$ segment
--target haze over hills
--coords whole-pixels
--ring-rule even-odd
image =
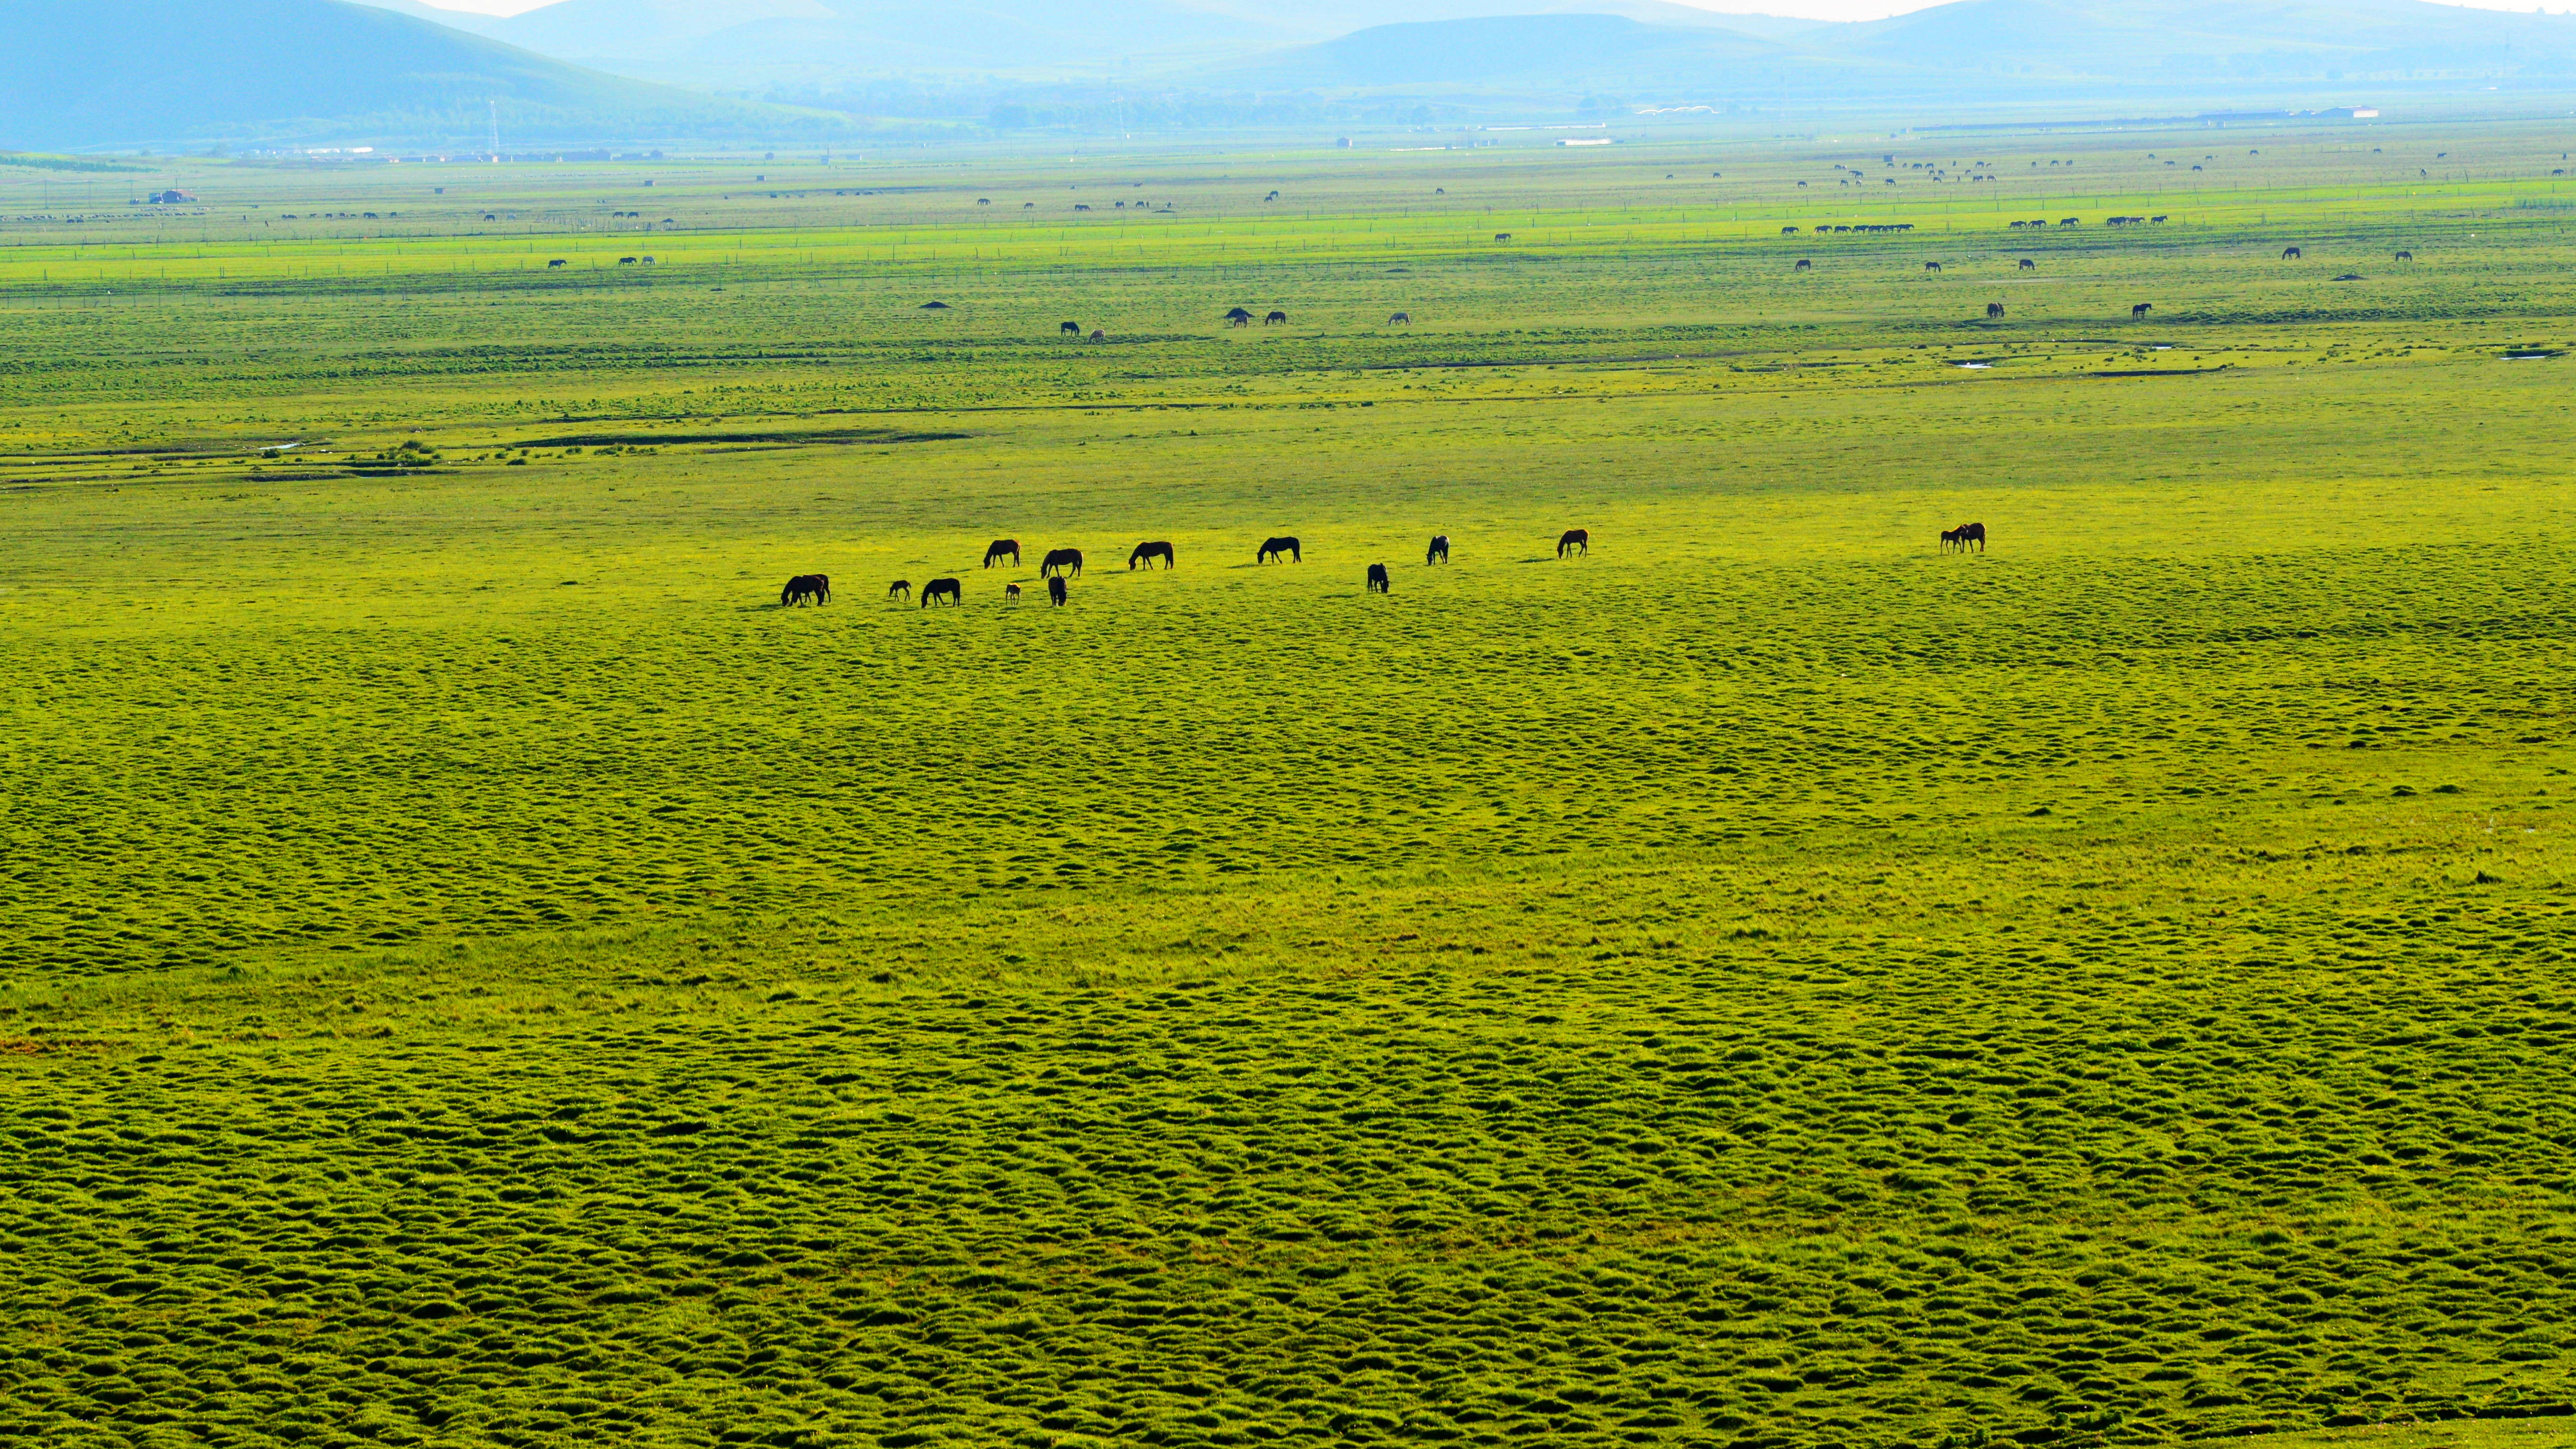
[[[19,0],[9,48],[0,52],[0,147],[253,146],[365,138],[466,150],[489,144],[488,105],[500,109],[505,148],[609,139],[776,139],[847,134],[848,123],[704,93],[793,98],[881,123],[918,117],[923,140],[1008,113],[1011,125],[1205,127],[1342,116],[1413,122],[1563,115],[1583,99],[1593,115],[1653,107],[1743,110],[2050,105],[2193,108],[2370,102],[2401,94],[2576,91],[2576,17],[2466,9],[2414,0],[1966,0],[1883,21],[1844,25],[1718,14],[1655,0],[963,0],[566,0],[510,18],[472,17],[407,0]],[[1407,18],[1345,31],[1329,27],[1389,13]]]
[[[1543,13],[1613,15],[1679,28],[1734,28],[1770,37],[1812,30],[1822,23],[1759,15],[1728,16],[1665,0],[1214,0],[958,0],[933,6],[914,0],[562,0],[506,19],[436,11],[421,0],[361,0],[452,24],[544,55],[621,74],[718,88],[805,85],[859,77],[1008,75],[1037,80],[1074,75],[1149,75],[1179,64],[1224,60],[1332,38],[1375,25]]]
[[[1720,29],[1652,26],[1608,13],[1496,17],[1380,26],[1203,76],[1206,83],[1262,89],[1373,89],[1427,86],[1561,89],[1570,78],[1585,84],[1730,88],[1755,83],[1794,54],[1786,45]]]
[[[0,47],[0,148],[81,149],[134,146],[239,147],[345,138],[477,148],[487,145],[496,109],[507,145],[680,135],[783,134],[806,122],[788,113],[590,71],[387,10],[330,0],[15,0],[7,47]]]
[[[1766,40],[1704,26],[1647,25],[1606,16],[1557,15],[1379,27],[1170,79],[1174,84],[1246,89],[1305,87],[1399,93],[1484,88],[1560,95],[1606,90],[1652,99],[1714,103],[1788,95],[1831,104],[2185,96],[2220,104],[2228,98],[2340,93],[2356,84],[2417,89],[2497,84],[2533,89],[2576,86],[2576,18],[2488,11],[2401,0],[1964,0],[1875,23],[1817,25]]]

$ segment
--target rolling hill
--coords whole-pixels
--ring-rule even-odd
[[[1654,86],[1743,83],[1792,55],[1783,45],[1718,29],[1657,26],[1610,14],[1549,14],[1383,25],[1209,75],[1211,84],[1258,89],[1382,89],[1414,86],[1552,88],[1567,83]]]
[[[475,146],[488,136],[490,107],[498,107],[506,145],[766,131],[777,135],[814,122],[783,112],[695,95],[585,70],[393,11],[334,0],[15,0],[8,47],[0,48],[0,148],[75,150],[147,145],[167,147],[244,146],[347,138],[404,144]]]

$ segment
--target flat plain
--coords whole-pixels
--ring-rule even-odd
[[[192,206],[126,206],[152,174],[0,171],[0,1245],[0,1429],[63,1444],[1240,1444],[1287,1441],[1823,1446],[2136,1443],[2565,1411],[2576,1369],[2568,726],[2571,277],[2561,123],[2441,124],[1417,150],[1140,149],[1072,158],[182,168]],[[1085,552],[1062,610],[1036,584],[1041,550]],[[2504,1420],[2425,1445],[2562,1442]],[[828,573],[828,606],[781,608],[781,583]],[[1937,532],[1976,519],[1988,551],[1944,553]],[[886,595],[951,575],[959,608]],[[1172,571],[1126,569],[1141,540],[1173,542]]]

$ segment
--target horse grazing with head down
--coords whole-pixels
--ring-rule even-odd
[[[1079,550],[1071,548],[1057,548],[1049,551],[1042,560],[1041,577],[1052,576],[1061,570],[1068,570],[1075,576],[1081,576],[1083,564],[1083,556]]]
[[[1167,569],[1176,565],[1176,560],[1173,545],[1165,540],[1139,543],[1131,552],[1127,567],[1133,572],[1141,565],[1150,565],[1158,558]]]
[[[1450,555],[1450,541],[1448,535],[1436,535],[1431,539],[1426,554],[1426,565],[1448,563]]]
[[[818,605],[828,603],[830,595],[828,576],[815,574],[793,576],[783,588],[780,601],[782,607],[804,603],[809,600]]]
[[[1020,545],[1016,539],[996,539],[989,544],[983,558],[982,566],[988,569],[994,566],[997,560],[1007,555],[1015,568],[1020,564]]]
[[[1383,594],[1391,592],[1391,579],[1387,567],[1381,563],[1373,563],[1368,568],[1366,578],[1366,590],[1372,593]]]
[[[921,592],[921,605],[926,608],[944,598],[950,605],[962,605],[962,583],[956,578],[933,579],[923,586]]]
[[[1256,563],[1267,563],[1284,554],[1296,562],[1302,562],[1302,552],[1300,540],[1292,536],[1280,536],[1266,539],[1257,553]]]
[[[1014,605],[1020,602],[1022,591],[1018,584],[1014,583],[1006,586],[1004,593],[1006,603]]]
[[[909,580],[896,580],[889,585],[886,596],[890,598],[901,597],[907,599],[911,597],[913,587]]]
[[[1063,577],[1059,575],[1048,578],[1050,605],[1061,607],[1067,603],[1068,587]]]
[[[1578,528],[1568,530],[1562,534],[1557,546],[1557,556],[1560,560],[1576,550],[1588,557],[1589,534],[1587,529]]]

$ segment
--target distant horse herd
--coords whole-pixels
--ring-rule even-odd
[[[1056,548],[1043,555],[1040,573],[1047,582],[1050,604],[1061,607],[1070,599],[1067,578],[1081,576],[1084,555],[1076,548]],[[780,606],[829,603],[830,585],[827,575],[803,574],[792,577],[781,592]],[[1985,552],[1988,534],[1983,522],[1969,522],[1939,532],[1940,551]],[[926,581],[917,591],[921,607],[963,605],[963,582],[953,576]],[[1140,542],[1129,554],[1128,570],[1149,569],[1158,562],[1167,570],[1177,566],[1176,549],[1169,541]],[[1302,564],[1302,540],[1295,536],[1267,537],[1256,551],[1256,566],[1282,560]],[[1588,528],[1565,529],[1557,541],[1555,557],[1588,556],[1590,539]],[[1374,563],[1367,566],[1364,585],[1370,594],[1391,593],[1393,577],[1385,564]],[[1018,563],[1019,545],[1016,539],[995,539],[987,546],[983,564],[988,569],[1004,557]],[[1425,566],[1445,565],[1451,558],[1451,538],[1445,534],[1432,536],[1425,553]],[[916,591],[910,580],[897,579],[888,586],[887,598],[911,601]],[[1007,603],[1018,604],[1022,594],[1019,584],[1006,585],[1002,594]]]

